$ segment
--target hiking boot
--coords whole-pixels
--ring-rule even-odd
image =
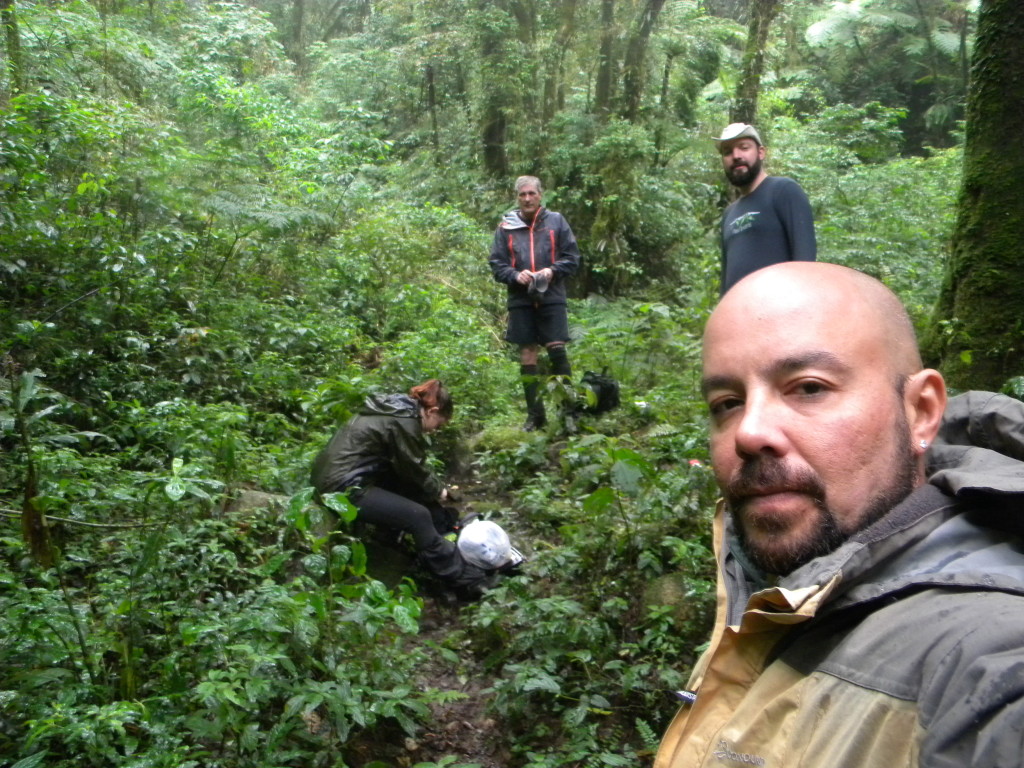
[[[527,418],[522,428],[522,431],[527,432],[532,432],[543,428],[546,424],[546,415],[542,412],[533,412],[528,414]]]
[[[489,589],[494,588],[498,582],[497,574],[489,574],[470,583],[458,585],[453,589],[459,600],[464,603],[470,603],[479,601]]]
[[[540,381],[536,374],[537,365],[522,365],[521,370],[523,378],[523,389],[528,417],[523,427],[523,431],[531,432],[541,428],[546,425],[546,417],[544,404],[540,396]]]

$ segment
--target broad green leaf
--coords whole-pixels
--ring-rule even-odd
[[[10,768],[35,768],[40,765],[47,755],[50,754],[45,750],[36,753],[13,764]]]
[[[561,687],[558,681],[553,677],[543,672],[538,671],[524,682],[522,689],[525,692],[536,690],[542,690],[557,694],[561,692]]]
[[[640,491],[640,482],[643,476],[642,471],[634,463],[627,461],[616,461],[611,468],[610,472],[611,478],[616,488],[631,496],[635,496]]]
[[[362,576],[366,574],[367,560],[367,553],[364,545],[360,542],[353,542],[352,549],[352,555],[350,565],[353,573],[357,576]]]
[[[415,634],[419,631],[419,626],[416,620],[405,607],[400,605],[394,607],[392,611],[392,615],[400,629],[409,634]]]
[[[164,491],[167,497],[173,501],[178,501],[183,498],[187,490],[186,482],[176,477],[166,483],[164,487]]]
[[[311,487],[307,487],[296,493],[290,498],[287,510],[285,516],[288,522],[294,527],[301,532],[305,532],[309,529],[310,523],[310,517],[308,513],[307,508],[312,502],[315,489]]]
[[[342,520],[349,523],[353,522],[356,518],[358,511],[345,493],[330,493],[321,495],[322,500],[325,506],[338,514]]]
[[[602,486],[585,498],[583,504],[584,511],[591,514],[599,514],[605,512],[614,502],[616,497],[615,492],[611,487],[606,486]]]

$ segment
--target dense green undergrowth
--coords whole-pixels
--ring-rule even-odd
[[[4,735],[0,754],[43,759],[50,765],[347,765],[380,728],[399,726],[414,734],[429,721],[429,707],[453,693],[409,688],[412,670],[428,660],[415,641],[422,602],[410,585],[388,588],[368,575],[362,544],[350,538],[317,539],[305,479],[311,457],[332,426],[375,384],[377,374],[324,382],[294,414],[268,414],[245,402],[200,404],[184,396],[146,406],[137,401],[86,408],[47,386],[40,372],[10,371],[2,399],[9,456],[2,473],[7,525],[3,577]],[[666,306],[579,307],[576,317],[595,326],[579,362],[605,363],[623,375],[625,406],[567,436],[557,427],[528,437],[504,425],[509,398],[493,409],[464,394],[455,424],[477,435],[441,434],[437,449],[488,491],[477,509],[507,524],[532,558],[528,570],[464,611],[465,642],[450,641],[481,659],[511,750],[524,765],[558,765],[568,755],[607,755],[628,762],[647,749],[673,707],[665,692],[679,687],[707,628],[713,589],[708,540],[713,492],[708,470],[689,461],[704,457],[699,415],[674,382],[645,387],[659,365],[693,367],[694,344],[658,344],[676,319]],[[40,568],[19,536],[16,512],[26,502],[48,516],[53,567]],[[225,510],[225,501],[251,484],[292,495],[290,511],[239,514]],[[651,584],[674,573],[665,591],[649,594]],[[646,365],[622,363],[642,349]],[[24,497],[30,472],[36,478],[32,498]],[[614,338],[629,339],[630,348],[615,350]]]

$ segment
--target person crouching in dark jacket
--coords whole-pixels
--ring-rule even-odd
[[[455,543],[443,537],[452,530],[452,522],[442,505],[449,495],[443,483],[428,467],[424,434],[443,427],[452,417],[454,406],[449,391],[435,378],[412,388],[408,394],[370,395],[362,409],[341,428],[314,460],[310,482],[320,494],[347,491],[348,497],[358,511],[357,520],[412,535],[420,563],[439,579],[466,596],[478,596],[489,574],[464,560]]]

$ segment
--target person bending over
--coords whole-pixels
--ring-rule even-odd
[[[487,584],[488,572],[464,560],[456,544],[444,537],[454,529],[454,522],[441,504],[448,498],[448,490],[427,465],[425,434],[443,427],[452,417],[454,406],[450,393],[436,378],[413,387],[407,394],[370,395],[361,410],[337,431],[313,462],[310,483],[321,494],[345,491],[358,512],[357,519],[380,527],[408,533],[413,539],[420,563],[437,578],[467,596],[477,596]]]

